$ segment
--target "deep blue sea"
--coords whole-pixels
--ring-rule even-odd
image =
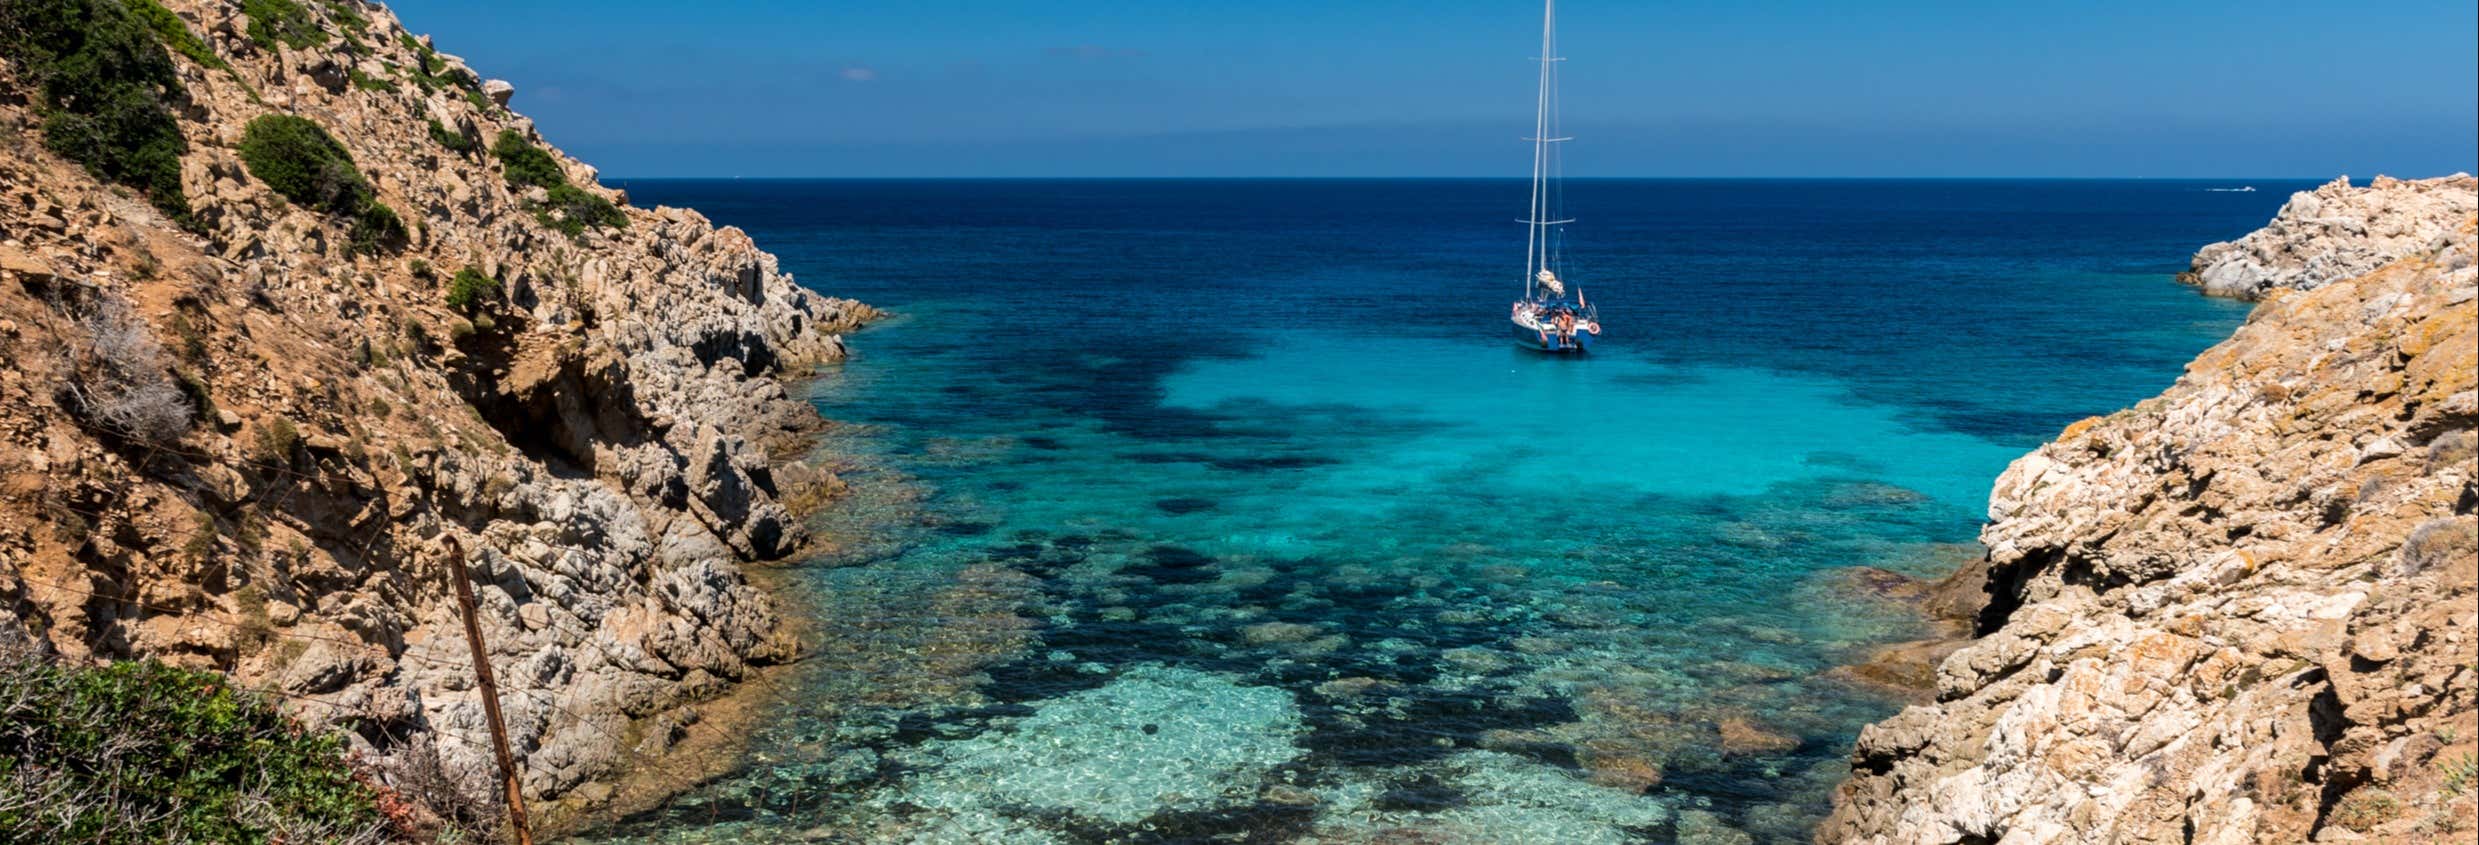
[[[1900,703],[1832,673],[1880,644],[1921,635],[1921,622],[1848,586],[1854,566],[1936,577],[1971,556],[1990,484],[2007,463],[2072,421],[2150,397],[2244,318],[2247,305],[2203,298],[2170,279],[2199,245],[2249,232],[2306,183],[2143,181],[1602,180],[1569,183],[1567,277],[1600,306],[1605,332],[1589,358],[1544,358],[1508,343],[1505,313],[1521,287],[1526,184],[1516,180],[626,181],[633,203],[693,207],[750,233],[808,287],[885,307],[896,316],[849,339],[855,355],[814,387],[818,408],[838,425],[819,449],[854,490],[816,526],[835,548],[788,573],[817,645],[781,682],[741,770],[603,833],[665,841],[1007,842],[1802,842],[1825,813],[1856,731]]]

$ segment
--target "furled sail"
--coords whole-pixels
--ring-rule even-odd
[[[1538,284],[1553,296],[1564,296],[1564,285],[1551,270],[1544,269],[1537,272],[1535,277]]]

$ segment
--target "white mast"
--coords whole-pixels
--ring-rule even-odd
[[[1545,0],[1534,133],[1528,140],[1534,143],[1531,204],[1527,219],[1527,261],[1524,273],[1527,300],[1533,296],[1541,272],[1553,270],[1551,227],[1571,221],[1552,218],[1560,204],[1549,181],[1558,173],[1557,153],[1550,145],[1570,139],[1553,135],[1557,131],[1554,63],[1564,60],[1555,51],[1554,0]]]

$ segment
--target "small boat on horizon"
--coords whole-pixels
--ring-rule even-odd
[[[1574,221],[1563,217],[1562,171],[1557,144],[1572,139],[1558,135],[1557,64],[1564,59],[1556,55],[1554,0],[1545,0],[1535,127],[1531,140],[1534,146],[1530,210],[1526,218],[1527,237],[1524,297],[1514,302],[1511,311],[1512,333],[1518,346],[1549,353],[1586,353],[1601,330],[1596,310],[1585,298],[1579,285],[1569,300],[1562,262],[1563,234],[1559,227]]]

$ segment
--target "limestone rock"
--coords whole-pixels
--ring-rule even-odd
[[[2235,241],[2215,243],[2200,249],[2180,279],[2218,295],[2260,300],[2275,288],[2307,290],[2362,275],[2396,259],[2433,247],[2479,207],[2479,179],[2463,174],[2431,179],[2403,181],[2379,176],[2366,188],[2353,188],[2344,176],[2315,190],[2296,193],[2267,226]]]
[[[572,235],[544,225],[532,207],[542,189],[509,184],[495,156],[455,147],[512,133],[540,145],[579,190],[616,197],[507,107],[514,85],[481,78],[454,55],[421,56],[428,44],[377,4],[300,4],[339,50],[256,49],[241,0],[163,0],[232,69],[204,68],[176,53],[184,103],[173,112],[188,147],[178,172],[194,214],[185,225],[53,154],[31,136],[0,164],[0,361],[33,362],[75,341],[41,296],[55,286],[128,302],[216,408],[154,457],[108,443],[50,402],[26,400],[19,366],[1,369],[0,454],[39,473],[44,495],[0,495],[0,556],[33,549],[0,569],[103,584],[166,608],[126,618],[90,613],[84,596],[0,589],[0,636],[78,660],[144,654],[229,671],[243,683],[352,705],[295,709],[311,725],[370,714],[393,732],[371,760],[436,740],[451,772],[484,771],[489,750],[444,737],[481,733],[462,625],[440,575],[462,565],[475,577],[480,623],[506,686],[513,740],[529,752],[523,786],[538,799],[559,797],[638,762],[611,737],[646,736],[658,748],[700,729],[693,705],[793,653],[774,602],[743,577],[742,563],[785,556],[803,540],[799,518],[782,503],[830,477],[791,466],[767,448],[816,425],[816,412],[783,387],[845,354],[840,338],[876,312],[802,288],[746,235],[686,210],[619,207],[628,223]],[[326,128],[409,231],[401,248],[347,254],[351,222],[278,197],[233,152],[248,121],[273,110],[302,115]],[[79,502],[85,548],[20,540],[61,518],[39,501]],[[0,126],[37,127],[25,79],[0,72]],[[446,280],[467,266],[501,282],[501,296],[450,309]]]
[[[2017,460],[1996,482],[1982,539],[1990,551],[1980,638],[1939,665],[1937,698],[1863,730],[1819,843],[2448,841],[2469,836],[2475,817],[2468,762],[2479,755],[2479,600],[2479,462],[2474,461],[2479,365],[2479,245],[2469,177],[2302,193],[2274,226],[2240,241],[2249,254],[2296,256],[2274,293],[2229,340],[2201,354],[2172,388],[2123,412],[2073,424],[2056,440]],[[2447,209],[2441,236],[2425,213],[2402,215],[2423,202]]]

